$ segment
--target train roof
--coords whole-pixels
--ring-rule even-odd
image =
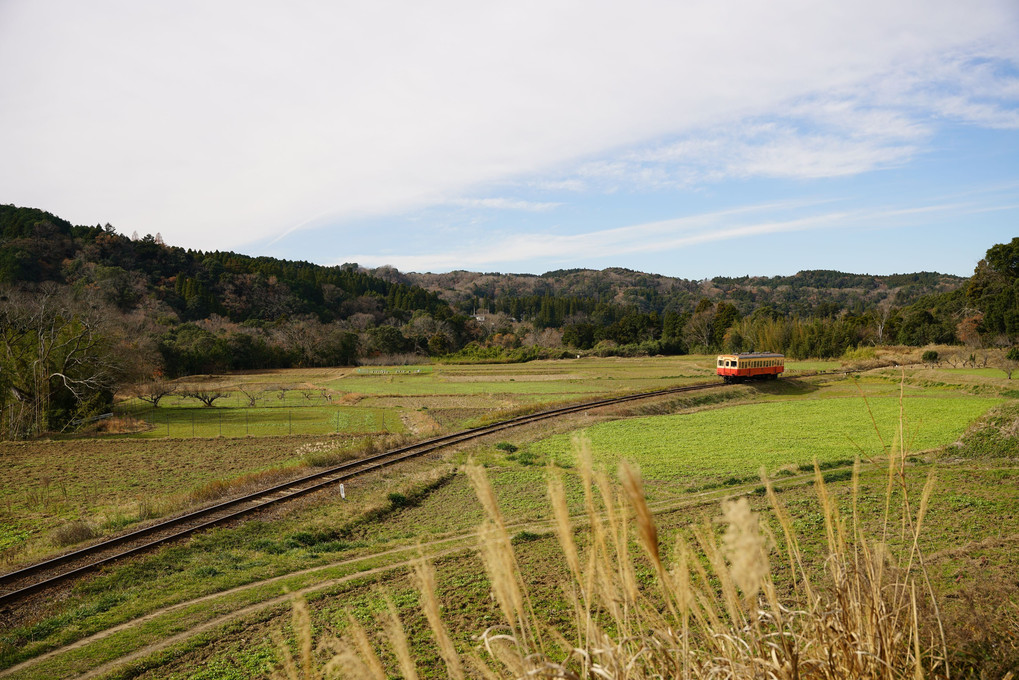
[[[717,355],[721,357],[750,358],[784,358],[783,354],[778,353],[760,352],[754,353],[724,354]]]

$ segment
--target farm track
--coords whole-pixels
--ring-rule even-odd
[[[0,612],[30,596],[108,565],[216,526],[220,526],[355,477],[385,468],[408,459],[422,456],[452,445],[470,441],[509,429],[588,410],[674,394],[717,388],[726,385],[712,382],[596,400],[547,410],[514,418],[494,424],[432,438],[375,455],[334,466],[306,476],[165,520],[17,570],[0,576]],[[806,377],[813,373],[796,376]]]

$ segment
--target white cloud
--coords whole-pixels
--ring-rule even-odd
[[[799,2],[548,2],[480,3],[470,1],[329,3],[306,0],[283,4],[240,2],[137,3],[130,0],[8,0],[0,5],[0,182],[4,201],[44,207],[82,224],[110,220],[120,231],[161,232],[168,241],[203,248],[235,248],[326,216],[341,219],[402,212],[478,193],[494,183],[540,181],[561,189],[602,188],[636,182],[656,186],[751,174],[788,177],[838,176],[906,162],[929,136],[921,108],[993,128],[1015,126],[1014,77],[1002,64],[1017,64],[1018,9],[1013,0],[809,3]],[[687,144],[678,164],[642,162],[628,151],[666,139]],[[696,138],[706,130],[722,131],[698,150]],[[522,205],[480,204],[480,208],[533,209]],[[774,122],[772,131],[749,128]]]

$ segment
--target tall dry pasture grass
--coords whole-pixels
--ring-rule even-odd
[[[888,465],[888,496],[883,525],[876,537],[865,535],[858,507],[860,464],[854,467],[850,513],[841,513],[815,464],[817,503],[824,520],[824,555],[807,557],[789,514],[765,478],[774,532],[744,497],[723,503],[721,518],[707,519],[665,545],[645,499],[640,472],[623,463],[617,484],[593,466],[587,444],[578,444],[579,469],[584,495],[584,520],[571,517],[560,472],[549,470],[548,489],[555,532],[570,579],[562,586],[574,613],[568,629],[550,627],[537,612],[494,495],[483,469],[473,467],[468,474],[487,517],[479,532],[479,549],[504,623],[477,633],[472,644],[456,645],[442,618],[435,591],[435,571],[424,559],[414,569],[424,611],[446,674],[452,678],[531,678],[644,680],[654,678],[725,679],[883,680],[951,678],[943,632],[920,626],[922,607],[937,611],[918,542],[935,479],[929,477],[920,499],[911,498],[904,480],[904,450],[894,443]],[[304,603],[298,603],[294,614],[307,623],[299,632],[301,664],[285,653],[285,677],[342,677],[384,679],[394,674],[415,679],[419,673],[396,608],[391,604],[376,627],[399,667],[385,669],[358,624],[350,626],[343,640],[328,639],[318,665],[306,665],[311,636]],[[653,585],[638,576],[650,567],[654,574]],[[901,503],[901,512],[893,512],[892,502]]]

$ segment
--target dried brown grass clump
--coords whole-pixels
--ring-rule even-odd
[[[53,544],[58,547],[64,547],[80,543],[95,538],[98,534],[92,524],[84,521],[78,520],[62,525],[54,530],[52,537]]]
[[[300,464],[309,467],[328,467],[374,453],[377,447],[373,438],[368,438],[359,442],[353,443],[349,441],[322,441],[304,444],[295,451],[301,457]]]
[[[487,517],[479,532],[479,547],[503,623],[480,633],[477,648],[458,649],[444,625],[435,593],[435,573],[424,560],[414,569],[426,617],[449,678],[627,678],[888,680],[950,677],[944,633],[920,629],[921,606],[932,610],[936,630],[940,621],[917,543],[935,480],[930,476],[919,500],[911,497],[904,481],[904,453],[890,456],[884,526],[878,539],[864,534],[858,514],[859,464],[854,467],[851,513],[843,516],[815,465],[815,481],[827,552],[821,566],[809,567],[790,517],[766,479],[767,497],[779,531],[774,535],[744,498],[723,504],[722,534],[709,519],[692,529],[692,543],[679,534],[668,552],[663,548],[654,518],[646,503],[639,473],[624,463],[618,486],[593,468],[587,446],[581,445],[578,458],[585,503],[586,534],[581,549],[560,476],[551,470],[548,485],[554,526],[571,579],[563,588],[575,616],[567,630],[551,628],[536,612],[494,494],[481,468],[470,469],[470,477]],[[356,627],[342,641],[328,643],[337,651],[323,668],[342,677],[386,678],[388,672]],[[391,606],[380,626],[405,678],[418,676],[398,616]],[[649,564],[656,576],[653,586],[644,585],[636,574]],[[895,553],[887,547],[892,540],[905,547]],[[785,573],[777,584],[773,562]],[[892,501],[902,504],[901,512],[893,512]]]
[[[129,416],[116,416],[97,421],[84,430],[86,434],[90,433],[98,435],[105,434],[125,434],[146,431],[152,428],[150,424],[140,419]]]
[[[188,497],[189,503],[194,504],[206,503],[228,497],[254,491],[287,481],[296,477],[301,469],[296,467],[281,467],[247,474],[227,480],[213,480],[191,491]]]

